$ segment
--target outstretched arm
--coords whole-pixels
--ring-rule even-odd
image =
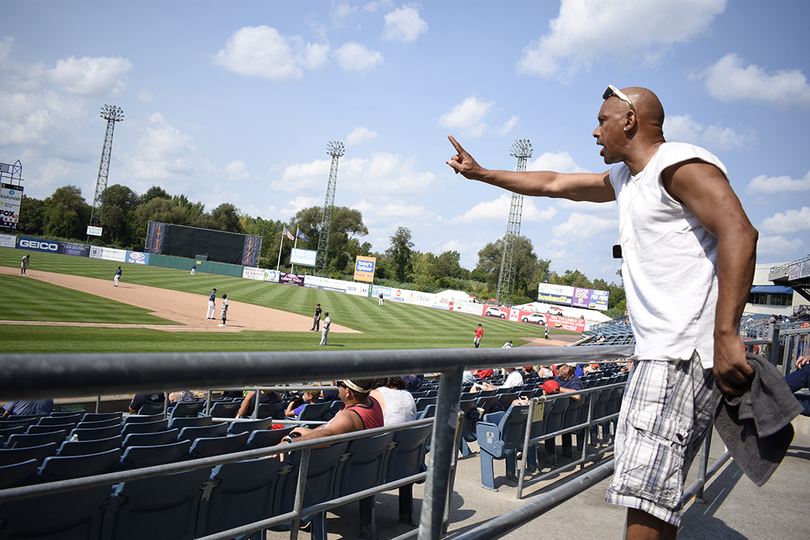
[[[755,264],[758,233],[751,224],[730,184],[716,167],[701,161],[691,161],[666,169],[662,175],[664,186],[671,195],[685,204],[695,215],[703,226],[718,239],[717,256],[717,271],[719,287],[714,333],[714,372],[719,388],[726,394],[739,395],[742,386],[753,377],[753,370],[747,362],[745,349],[738,333],[739,322],[752,284]]]
[[[615,194],[609,180],[609,173],[560,173],[548,171],[531,171],[523,172],[485,169],[476,162],[450,134],[448,138],[458,153],[446,162],[456,173],[460,173],[466,178],[483,182],[517,193],[530,196],[542,196],[556,198],[564,198],[577,201],[608,202],[615,199]]]

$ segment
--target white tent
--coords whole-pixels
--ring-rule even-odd
[[[453,290],[446,290],[436,294],[436,298],[456,302],[461,301],[468,302],[472,302],[477,301],[475,297],[463,291]]]

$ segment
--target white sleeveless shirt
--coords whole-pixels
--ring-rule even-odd
[[[667,167],[689,160],[697,159],[716,166],[728,180],[727,170],[719,159],[704,149],[685,143],[663,143],[642,172],[635,176],[631,175],[627,166],[622,163],[610,170],[610,179],[618,201],[622,257],[622,274],[626,290],[628,311],[636,339],[635,358],[645,360],[688,360],[696,350],[705,369],[713,366],[713,335],[718,288],[716,269],[717,239],[704,228],[690,210],[667,193],[662,183],[661,174]]]

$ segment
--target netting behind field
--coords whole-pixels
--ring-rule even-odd
[[[261,237],[245,235],[236,233],[154,222],[150,222],[147,235],[147,252],[181,257],[194,258],[203,256],[212,261],[251,266],[257,265],[261,248]]]

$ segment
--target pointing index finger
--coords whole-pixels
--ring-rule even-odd
[[[459,154],[463,152],[464,152],[464,150],[462,146],[457,142],[451,134],[448,134],[448,138],[451,143]]]

